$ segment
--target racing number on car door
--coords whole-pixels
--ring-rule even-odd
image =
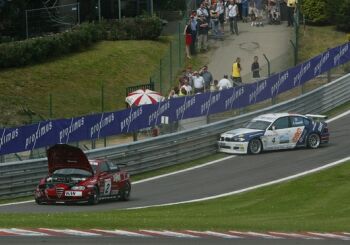
[[[105,179],[104,186],[104,195],[110,195],[111,191],[112,184],[112,180],[110,179]]]

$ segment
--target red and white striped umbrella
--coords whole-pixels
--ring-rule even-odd
[[[144,90],[145,89],[139,89],[135,91],[130,93],[129,93],[125,100],[130,106],[135,105],[137,106],[147,104],[154,104],[164,99],[164,97],[160,95],[160,93],[148,89]]]

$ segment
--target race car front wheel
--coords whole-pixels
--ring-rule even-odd
[[[130,196],[131,189],[131,185],[130,181],[126,181],[124,186],[122,190],[120,192],[120,200],[126,201],[129,200]]]
[[[251,140],[250,141],[248,145],[248,153],[253,154],[257,154],[261,153],[262,149],[262,144],[260,140],[256,138]]]
[[[315,149],[319,147],[320,143],[320,136],[318,134],[314,133],[313,133],[309,135],[307,142],[308,147],[312,149]]]
[[[97,187],[94,187],[93,191],[93,195],[91,195],[88,201],[89,204],[94,205],[99,203],[99,192]]]

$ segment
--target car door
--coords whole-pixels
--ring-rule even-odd
[[[306,122],[307,124],[308,120],[303,117],[299,116],[290,116],[291,133],[290,138],[291,136],[291,145],[293,148],[297,146],[299,144],[304,144],[306,136],[305,123]]]
[[[108,165],[107,162],[101,162],[99,168],[99,176],[100,192],[100,196],[109,196],[111,195],[112,185],[112,174]]]
[[[267,130],[264,137],[265,137],[266,144],[265,149],[269,150],[280,149],[286,149],[291,147],[291,129],[289,126],[289,118],[290,117],[286,116],[285,117],[281,117],[275,120]]]

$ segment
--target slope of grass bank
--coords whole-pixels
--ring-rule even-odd
[[[23,107],[30,110],[44,118],[49,118],[49,94],[52,94],[52,118],[65,118],[92,113],[101,112],[101,84],[104,83],[104,111],[110,111],[125,108],[125,87],[148,83],[150,74],[154,71],[168,46],[168,40],[163,39],[159,41],[128,41],[100,42],[87,51],[66,56],[46,63],[20,68],[13,68],[0,71],[0,105],[1,117],[0,126],[28,123],[30,118],[23,113],[19,113]]]
[[[263,188],[250,192],[209,201],[165,207],[151,208],[136,210],[80,213],[38,214],[0,214],[0,227],[32,227],[81,228],[98,228],[111,229],[116,228],[133,230],[134,229],[160,229],[181,230],[185,229],[206,230],[226,230],[283,231],[350,231],[350,183],[349,179],[350,173],[350,161],[343,164],[327,170],[292,181]]]
[[[336,30],[335,26],[301,26],[299,32],[300,33],[299,60],[301,62],[309,59],[320,54],[320,53],[325,52],[328,48],[332,48],[345,43],[349,40],[348,39],[346,33],[342,32]]]

